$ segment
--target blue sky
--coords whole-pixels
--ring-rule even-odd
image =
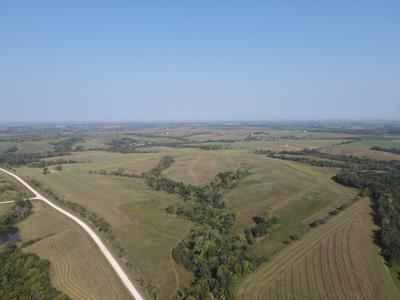
[[[347,119],[399,119],[400,112],[400,1],[117,1],[0,1],[0,86],[1,122],[34,121],[105,121],[272,120]]]

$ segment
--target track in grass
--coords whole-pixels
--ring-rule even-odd
[[[237,293],[238,299],[372,299],[400,299],[400,294],[396,287],[382,258],[379,254],[379,250],[373,242],[372,237],[374,227],[368,200],[360,200],[336,217],[330,220],[327,224],[314,229],[301,240],[293,243],[282,251],[269,262],[245,279],[239,287]]]

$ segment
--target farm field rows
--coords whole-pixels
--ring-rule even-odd
[[[224,197],[227,205],[235,211],[237,221],[236,226],[238,231],[255,226],[252,217],[262,215],[281,218],[281,224],[264,237],[258,240],[252,251],[258,255],[271,256],[284,247],[284,241],[289,239],[289,236],[295,234],[301,236],[311,228],[307,225],[316,219],[326,217],[330,211],[345,203],[356,195],[355,191],[337,184],[330,179],[336,170],[323,169],[307,166],[296,163],[272,159],[262,156],[250,155],[246,163],[251,163],[254,167],[250,169],[250,175],[243,179],[238,187],[228,192]]]
[[[373,226],[370,205],[370,201],[363,199],[355,203],[347,210],[331,220],[326,224],[314,229],[302,239],[293,243],[273,258],[266,264],[245,279],[239,287],[237,293],[239,299],[376,299],[399,299],[400,295],[379,252],[379,250],[373,242]]]
[[[52,285],[65,293],[73,299],[83,299],[87,300],[104,299],[131,299],[130,295],[120,281],[113,270],[92,240],[87,235],[80,227],[61,214],[40,201],[33,200],[34,208],[32,214],[18,225],[22,242],[30,242],[31,244],[25,247],[24,251],[35,253],[41,257],[50,261],[50,274]]]

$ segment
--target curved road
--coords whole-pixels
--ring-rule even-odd
[[[143,299],[126,274],[115,259],[96,233],[85,223],[77,217],[65,210],[56,205],[52,202],[47,199],[30,186],[30,185],[17,175],[7,170],[0,168],[0,172],[1,171],[13,177],[21,183],[35,195],[32,199],[40,200],[46,202],[50,206],[63,214],[75,222],[86,231],[89,235],[94,241],[108,261],[132,296],[137,300],[143,300]]]

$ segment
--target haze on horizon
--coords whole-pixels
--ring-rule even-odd
[[[153,3],[138,1],[101,2],[97,1],[1,1],[0,6],[0,122],[31,122],[168,121],[247,120],[400,119],[400,1],[304,1],[293,3],[281,1],[201,1],[173,1]]]

